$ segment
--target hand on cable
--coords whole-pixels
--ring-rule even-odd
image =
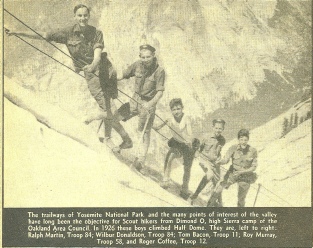
[[[200,143],[199,139],[195,138],[193,138],[192,143],[192,148],[195,152],[196,151],[200,148]]]
[[[3,29],[5,29],[5,33],[9,36],[15,35],[16,33],[15,32],[10,30],[11,29],[5,28]]]

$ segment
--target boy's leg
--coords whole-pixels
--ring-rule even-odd
[[[98,71],[93,74],[94,73],[91,73],[84,71],[85,79],[87,83],[89,91],[94,98],[103,112],[99,113],[95,116],[88,117],[85,121],[86,124],[89,124],[91,121],[96,120],[100,120],[106,118],[107,118],[107,109],[105,96],[101,87],[99,78],[96,76],[98,72]]]
[[[195,152],[184,144],[183,154],[184,166],[184,170],[183,179],[182,188],[180,196],[185,199],[188,199],[189,195],[188,191],[190,178],[192,164],[193,162]]]
[[[215,188],[218,183],[220,179],[220,166],[215,166],[215,169],[214,167],[216,175],[215,176],[213,179],[213,184]],[[223,193],[219,193],[217,197],[217,206],[219,207],[223,207],[222,194]]]
[[[207,176],[205,175],[200,182],[194,194],[191,196],[191,200],[195,200],[198,196],[208,183],[209,181],[207,180]]]
[[[164,165],[164,176],[163,181],[167,181],[170,180],[170,176],[171,172],[172,161],[177,157],[173,149],[170,149],[167,154],[166,157]]]
[[[212,164],[205,160],[200,160],[200,164],[199,162],[200,167],[204,170],[205,174],[205,175],[200,182],[195,192],[191,197],[191,200],[195,200],[208,183],[213,178],[214,174],[212,170]]]
[[[111,105],[111,99],[115,99],[116,98],[118,94],[117,83],[117,74],[111,63],[108,59],[107,56],[107,52],[106,54],[105,52],[101,54],[101,60],[99,66],[99,75],[100,85],[104,94],[105,102],[107,113],[107,117],[104,121],[105,125],[105,138],[107,141],[111,138],[112,126],[113,117]]]
[[[174,159],[179,157],[175,151],[174,149],[170,148],[166,156],[164,166],[164,173],[163,182],[161,184],[162,187],[165,188],[169,187],[170,178],[172,163]]]
[[[107,80],[110,80],[109,70],[107,72],[108,75],[103,75],[102,62],[100,66],[102,69],[100,73],[102,82],[100,82],[100,76],[95,76],[99,74],[99,69],[95,73],[91,73],[84,71],[86,81],[91,94],[95,99],[100,107],[103,111],[100,116],[92,117],[85,121],[87,124],[93,120],[100,119],[104,119],[105,127],[105,138],[108,140],[111,136],[112,126],[122,138],[124,144],[122,148],[126,149],[132,147],[132,142],[127,133],[123,127],[119,122],[122,118],[118,112],[113,115],[111,111],[111,105],[110,100],[112,96],[110,95],[114,91],[109,90],[110,93],[105,93],[107,85]],[[112,73],[112,77],[114,77],[115,73]],[[130,113],[127,114],[130,115]]]
[[[208,201],[207,206],[208,207],[215,207],[216,205],[216,201],[217,201],[219,196],[222,192],[225,186],[223,183],[219,183],[221,184],[218,184]]]
[[[151,131],[155,117],[155,108],[150,111],[150,113],[140,107],[139,110],[138,130],[140,132],[144,132],[143,136],[143,140],[140,146],[137,163],[138,161],[143,167],[146,157],[149,148],[150,142]]]
[[[119,121],[123,120],[126,121],[134,116],[136,116],[131,113],[130,104],[128,103],[124,103],[118,110],[117,109],[113,115],[111,124],[115,131],[119,134],[123,141],[119,146],[114,148],[113,150],[117,152],[121,150],[122,149],[128,149],[133,147],[133,144],[131,139],[126,131]]]
[[[97,102],[102,111],[96,115],[88,117],[88,119],[84,120],[86,124],[88,124],[93,121],[96,120],[101,120],[101,118],[104,122],[104,132],[105,140],[110,148],[116,147],[115,146],[111,140],[111,134],[113,117],[111,109],[111,97],[107,94],[104,92],[104,88],[101,86],[100,82],[99,77],[96,76],[98,72],[95,73],[95,74],[84,71],[85,76],[87,84],[91,94]]]
[[[238,201],[237,206],[240,207],[244,207],[245,205],[245,199],[250,187],[250,184],[246,182],[238,182]]]
[[[180,196],[185,199],[188,199],[189,194],[188,191],[190,178],[191,170],[191,165],[188,164],[187,166],[185,163],[184,167],[184,171],[183,178],[182,188],[181,191]]]
[[[233,176],[232,172],[231,172],[228,170],[224,177],[224,179],[222,182],[218,183],[211,196],[209,199],[208,204],[207,202],[207,207],[214,207],[216,206],[216,202],[219,198],[221,195],[224,188],[228,189],[230,186],[236,182],[236,180]]]
[[[107,118],[104,118],[103,120],[105,125],[104,126],[104,133],[105,139],[110,139],[111,137],[112,127],[112,123],[113,115],[111,109],[111,101],[110,97],[105,97],[105,102],[107,113]]]

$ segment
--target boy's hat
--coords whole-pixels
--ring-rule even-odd
[[[215,125],[215,123],[220,123],[224,125],[227,123],[222,119],[214,119],[213,121],[213,125]]]
[[[155,52],[157,50],[155,48],[148,44],[144,44],[146,45],[141,45],[140,47],[140,51],[143,50],[148,50],[152,52]]]

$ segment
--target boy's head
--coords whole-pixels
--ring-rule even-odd
[[[183,112],[183,104],[181,99],[180,98],[176,98],[171,100],[169,105],[172,113],[174,117],[178,118],[182,116]]]
[[[140,52],[139,56],[142,62],[146,67],[150,67],[153,63],[153,61],[155,57],[155,48],[147,44],[148,45],[144,45],[140,46]]]
[[[217,137],[221,135],[224,129],[225,123],[225,121],[221,119],[214,119],[212,123],[213,131],[215,135],[216,137],[217,135]]]
[[[240,148],[245,148],[247,146],[249,139],[249,131],[246,129],[241,129],[238,133],[238,137],[239,145],[242,147]]]
[[[74,7],[74,18],[80,26],[87,26],[90,16],[90,10],[86,5],[80,4]]]

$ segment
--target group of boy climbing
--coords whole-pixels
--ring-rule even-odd
[[[150,142],[151,129],[158,130],[166,125],[171,129],[172,137],[168,142],[169,150],[165,158],[163,180],[161,184],[162,188],[168,188],[171,184],[170,178],[172,162],[175,158],[183,157],[184,173],[180,196],[193,204],[200,193],[210,181],[214,184],[214,188],[207,206],[223,206],[221,194],[223,189],[238,182],[238,206],[242,208],[245,204],[245,199],[251,183],[255,182],[256,176],[254,172],[257,166],[257,150],[248,145],[249,137],[249,131],[245,129],[240,130],[238,134],[238,144],[230,147],[223,159],[220,152],[225,144],[225,139],[222,135],[225,125],[225,121],[221,119],[213,120],[212,133],[204,138],[202,142],[193,137],[190,117],[183,113],[184,106],[180,98],[171,99],[169,105],[173,116],[158,127],[152,127],[155,117],[156,105],[161,98],[165,89],[164,85],[165,79],[165,71],[158,63],[155,53],[156,49],[148,44],[140,46],[140,59],[131,65],[119,75],[113,67],[107,56],[103,51],[104,47],[103,33],[92,26],[88,25],[91,10],[86,6],[81,4],[74,7],[74,17],[76,24],[59,30],[45,33],[41,32],[39,36],[30,32],[21,32],[6,30],[7,35],[24,36],[37,39],[43,38],[50,42],[52,41],[66,45],[71,56],[77,73],[83,71],[89,90],[101,109],[101,115],[91,116],[85,120],[86,125],[95,120],[104,120],[105,138],[104,142],[116,153],[124,149],[129,149],[133,147],[133,141],[121,124],[121,120],[126,121],[133,117],[138,115],[138,131],[142,133],[142,140],[138,154],[133,164],[134,168],[145,174],[145,161]],[[117,81],[130,78],[135,76],[135,86],[134,93],[129,102],[124,104],[112,114],[111,108],[112,100],[118,97]],[[204,175],[195,193],[190,196],[188,188],[192,166],[195,156],[199,159],[199,164],[204,171]],[[112,128],[122,137],[122,143],[117,146],[112,142],[111,137]],[[222,181],[220,177],[222,164],[228,163],[232,159],[232,163]]]

